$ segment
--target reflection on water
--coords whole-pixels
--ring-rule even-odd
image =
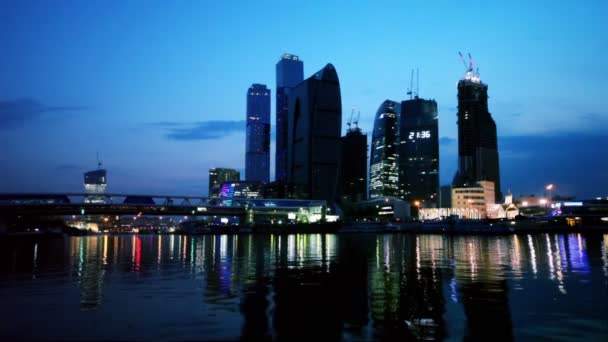
[[[251,235],[161,236],[149,235],[77,237],[62,239],[1,241],[0,298],[3,302],[0,338],[8,339],[17,337],[59,339],[73,337],[88,339],[279,339],[283,340],[320,338],[358,340],[404,338],[486,340],[570,336],[597,338],[608,333],[608,235],[557,234],[519,235],[492,237],[424,235],[355,235],[294,234],[290,235]]]

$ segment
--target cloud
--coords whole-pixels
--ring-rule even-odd
[[[40,118],[49,113],[63,113],[73,111],[80,111],[85,110],[89,107],[81,106],[48,106],[36,100],[28,98],[23,99],[0,101],[0,128],[10,128],[20,126],[26,123]]]
[[[168,132],[164,135],[167,139],[181,141],[204,140],[212,140],[222,138],[230,134],[245,131],[246,124],[244,120],[237,120],[233,121],[227,120],[215,120],[211,121],[188,123],[172,122],[168,121],[152,123],[149,125],[162,128]]]
[[[576,133],[564,133],[551,135],[537,134],[514,136],[498,136],[498,143],[500,163],[501,184],[503,192],[510,188],[514,194],[527,194],[534,193],[540,196],[546,184],[552,183],[556,185],[556,194],[569,195],[575,195],[579,198],[592,198],[599,195],[606,196],[605,192],[608,187],[608,174],[604,172],[608,167],[608,159],[604,158],[605,154],[605,146],[608,146],[608,136]],[[442,145],[440,153],[441,159],[441,176],[442,184],[450,183],[458,162],[457,155],[445,153],[449,147]]]

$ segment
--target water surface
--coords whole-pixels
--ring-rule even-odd
[[[25,239],[0,240],[0,339],[59,339],[170,340],[303,339],[364,340],[381,339],[482,340],[541,339],[564,340],[600,340],[608,338],[608,235],[561,234],[514,235],[493,237],[396,234],[365,235],[296,234],[292,235],[212,235],[202,236],[110,235],[39,240]]]

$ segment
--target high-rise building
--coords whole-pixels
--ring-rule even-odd
[[[370,198],[374,198],[384,196],[389,196],[398,197],[399,193],[398,151],[399,137],[399,114],[400,108],[399,103],[389,100],[385,100],[380,106],[377,112],[374,124],[374,128],[372,137],[370,167]]]
[[[342,187],[341,191],[343,200],[354,202],[362,201],[367,199],[367,135],[362,133],[359,127],[347,129],[346,136],[342,137]]]
[[[435,101],[422,99],[417,97],[402,102],[399,123],[400,136],[399,151],[399,197],[411,203],[419,202],[422,208],[438,207],[439,173],[439,150],[437,105]]]
[[[473,72],[472,63],[464,77],[458,84],[458,135],[459,159],[458,170],[453,181],[453,185],[459,186],[480,181],[492,181],[495,185],[496,201],[502,198],[500,186],[499,161],[498,154],[496,124],[488,110],[488,103],[487,84],[482,83],[477,72]]]
[[[245,179],[248,181],[259,181],[265,183],[269,182],[270,160],[270,91],[264,84],[254,84],[248,89],[247,98],[246,140],[246,158]]]
[[[88,195],[84,198],[85,203],[105,203],[105,195],[107,187],[107,172],[104,168],[103,170],[101,162],[98,162],[98,169],[84,173],[84,183],[85,193]]]
[[[235,182],[240,180],[240,172],[233,169],[227,168],[211,168],[209,171],[209,198],[218,198],[220,194],[221,188],[221,184],[224,182]]]
[[[297,56],[285,53],[276,65],[276,137],[275,170],[275,180],[284,182],[287,178],[287,160],[288,138],[288,125],[289,97],[293,88],[303,80],[303,62]]]
[[[288,181],[294,184],[300,198],[336,201],[339,197],[341,149],[341,128],[342,114],[340,84],[336,70],[332,64],[327,64],[324,68],[295,87],[291,93],[289,100],[288,135]]]

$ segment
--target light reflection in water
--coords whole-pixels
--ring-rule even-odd
[[[590,294],[579,290],[591,282],[593,271],[608,284],[608,235],[598,236],[595,241],[585,234],[561,235],[526,235],[524,244],[523,236],[491,237],[424,235],[395,235],[358,236],[317,234],[293,234],[289,235],[121,236],[97,236],[72,238],[63,246],[66,268],[72,280],[61,286],[73,286],[80,291],[80,310],[92,310],[102,306],[122,319],[122,311],[112,309],[120,300],[121,291],[108,291],[111,300],[103,300],[104,282],[117,289],[123,286],[136,286],[128,305],[143,306],[152,298],[167,296],[167,305],[183,306],[203,300],[204,304],[191,306],[187,313],[201,322],[210,318],[216,324],[238,324],[228,339],[237,339],[243,317],[266,317],[265,327],[271,332],[281,331],[282,327],[292,316],[274,317],[275,311],[308,303],[312,306],[345,308],[339,326],[358,327],[362,338],[378,339],[373,330],[380,326],[387,330],[393,322],[407,321],[421,328],[433,326],[432,338],[441,339],[449,327],[442,320],[446,317],[454,317],[454,308],[467,317],[449,325],[466,325],[468,329],[480,329],[478,325],[466,323],[482,317],[510,319],[511,311],[521,310],[522,301],[509,302],[511,298],[529,294],[522,291],[512,291],[524,277],[526,282],[525,291],[535,289],[535,301],[553,308],[555,300],[547,289],[559,289],[565,299]],[[33,274],[48,272],[46,241],[28,244],[26,269]],[[314,323],[317,311],[304,313]],[[145,280],[145,286],[133,283],[132,279]],[[499,332],[510,327],[509,323],[499,326]],[[111,280],[105,281],[106,269]]]
[[[564,258],[562,260],[563,247],[562,249],[563,237],[561,236],[555,236],[555,246],[556,250],[554,254],[555,255],[556,275],[558,282],[558,288],[561,293],[566,294],[566,291],[564,285],[564,278],[562,270],[565,263],[567,266],[567,260],[563,254]]]
[[[556,277],[555,272],[555,268],[553,258],[553,253],[549,236],[549,234],[545,234],[547,253],[547,258],[549,266],[550,278],[553,281]]]
[[[603,237],[603,243],[601,247],[601,253],[603,264],[603,271],[605,280],[605,284],[607,284],[608,286],[608,234],[604,234]]]
[[[510,262],[511,268],[514,274],[514,277],[518,280],[522,278],[521,251],[521,246],[519,240],[519,236],[514,234],[512,241],[512,246]]]
[[[537,266],[536,253],[534,245],[532,240],[532,236],[531,235],[527,235],[528,244],[530,251],[530,262],[532,269],[536,279],[536,274],[538,273]]]

